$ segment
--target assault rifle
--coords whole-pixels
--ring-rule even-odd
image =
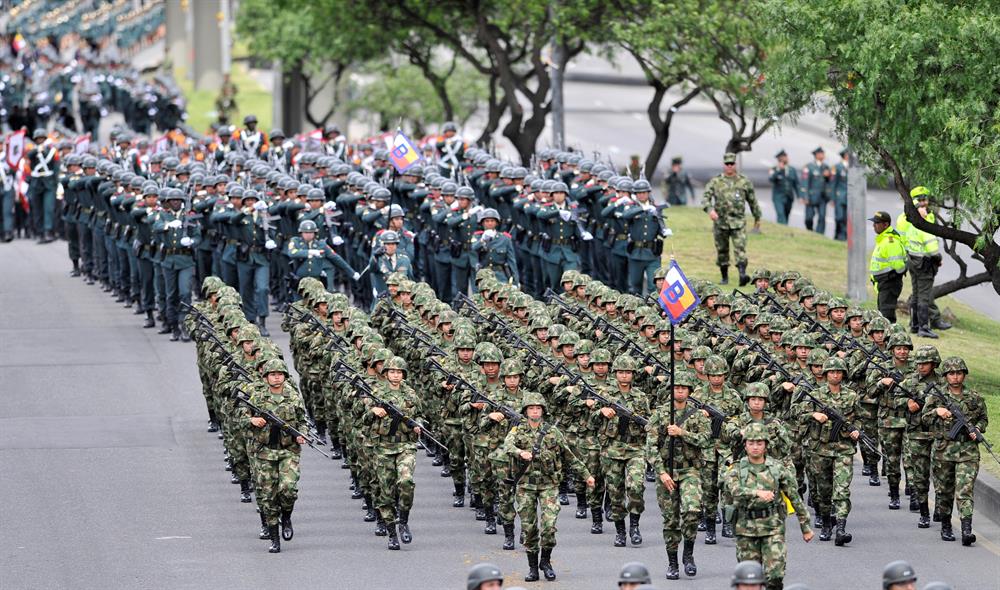
[[[609,407],[613,409],[618,417],[622,418],[626,422],[619,422],[619,431],[623,432],[628,421],[634,422],[640,426],[644,427],[649,423],[648,419],[635,413],[628,408],[602,395],[595,389],[582,380],[579,385],[581,389],[586,395],[588,399],[593,399],[601,404],[605,407]]]
[[[485,403],[496,411],[502,413],[511,424],[520,424],[522,418],[521,414],[512,408],[491,399],[461,376],[447,370],[435,359],[432,358],[427,360],[427,366],[432,370],[440,373],[446,378],[446,382],[460,388],[464,389],[472,394],[472,403]]]
[[[361,397],[368,397],[376,407],[380,407],[386,411],[391,418],[393,423],[390,429],[390,433],[394,435],[399,423],[404,424],[411,429],[420,428],[422,433],[419,435],[424,437],[429,441],[441,448],[448,448],[435,438],[431,432],[427,430],[425,426],[411,417],[407,416],[402,410],[392,403],[377,396],[371,388],[358,374],[351,378],[350,382],[355,388]]]
[[[272,427],[286,432],[295,437],[302,437],[307,445],[321,454],[328,459],[331,457],[316,446],[317,441],[307,434],[300,431],[268,410],[265,410],[252,403],[249,398],[243,395],[237,394],[234,399],[248,408],[254,416],[264,418]]]
[[[948,432],[947,436],[949,440],[956,441],[961,437],[963,430],[972,436],[976,443],[981,443],[992,457],[1000,464],[1000,459],[994,451],[993,447],[986,439],[981,430],[969,421],[960,408],[953,399],[940,390],[937,385],[932,384],[924,391],[928,394],[941,400],[943,406],[951,413],[954,423]]]
[[[324,323],[309,310],[303,310],[298,314],[294,313],[294,308],[289,307],[288,311],[290,319],[295,322],[310,324],[320,331],[329,341],[327,348],[329,350],[335,350],[346,355],[351,345],[342,337],[338,334],[329,326]]]

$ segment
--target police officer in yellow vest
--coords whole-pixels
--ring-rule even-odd
[[[871,218],[876,236],[875,245],[870,261],[870,269],[871,279],[878,297],[878,309],[890,322],[896,322],[896,305],[903,286],[902,278],[906,271],[906,255],[905,238],[891,226],[891,218],[887,212],[879,211]]]
[[[934,300],[933,293],[934,279],[942,263],[942,258],[937,237],[917,228],[906,219],[905,213],[901,213],[897,219],[897,231],[905,237],[908,258],[907,265],[911,280],[912,293],[908,302],[911,314],[910,331],[922,337],[938,338],[931,328],[947,329],[952,326],[943,320]],[[929,210],[930,191],[924,185],[911,189],[910,196],[921,217],[931,224],[935,222],[934,213]]]

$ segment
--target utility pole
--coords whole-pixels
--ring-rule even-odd
[[[564,54],[564,49],[562,41],[557,34],[552,41],[550,73],[552,89],[552,100],[551,113],[553,136],[553,147],[559,150],[565,149],[565,126],[563,92],[564,71],[562,71]],[[549,10],[550,19],[552,9],[550,5]]]
[[[868,299],[867,286],[869,281],[867,244],[868,228],[866,212],[866,172],[864,167],[860,165],[854,152],[850,151],[848,155],[849,159],[848,175],[847,232],[848,255],[847,262],[847,273],[848,277],[847,296],[854,301],[863,302]]]

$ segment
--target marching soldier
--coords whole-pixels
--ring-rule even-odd
[[[314,221],[306,220],[301,222],[298,229],[300,236],[293,237],[287,244],[286,251],[294,266],[293,274],[298,280],[306,277],[323,278],[328,289],[333,289],[333,266],[337,267],[357,281],[361,275],[356,271],[322,239],[316,239],[317,227]]]
[[[663,238],[669,235],[659,208],[652,203],[650,197],[651,186],[647,180],[641,178],[633,182],[632,188],[635,200],[621,211],[622,217],[626,224],[628,239],[627,249],[629,293],[642,296],[653,291],[654,287],[653,275],[659,267],[663,246]]]
[[[30,177],[28,194],[33,228],[39,243],[50,243],[56,239],[54,234],[57,188],[60,169],[60,161],[56,145],[48,139],[48,134],[45,129],[38,128],[32,134],[35,145],[26,155],[25,160],[28,173]]]
[[[181,301],[188,307],[191,302],[191,292],[194,269],[193,247],[201,240],[200,225],[188,221],[189,213],[184,211],[185,196],[180,189],[171,188],[166,191],[166,209],[158,215],[153,226],[153,232],[159,236],[159,255],[166,292],[166,323],[172,331],[171,341],[182,340],[186,342],[190,339],[187,331],[182,329],[183,320],[187,313],[186,308],[180,308]]]
[[[527,418],[523,423],[512,428],[505,439],[503,450],[511,459],[517,509],[522,528],[529,567],[525,581],[538,581],[540,568],[548,582],[555,580],[556,574],[551,563],[551,554],[556,542],[556,521],[559,512],[558,489],[564,470],[576,472],[591,488],[596,484],[583,463],[574,455],[564,435],[558,427],[545,420],[546,402],[540,394],[526,393],[522,396],[521,413]]]
[[[824,163],[825,153],[822,147],[818,147],[812,151],[815,160],[803,167],[801,188],[806,207],[805,218],[806,229],[815,231],[820,234],[825,234],[826,213],[827,205],[830,199],[829,188],[832,172],[828,164]]]
[[[834,236],[837,241],[847,241],[847,219],[849,151],[845,148],[838,153],[841,159],[833,168],[830,181],[831,187],[830,193],[834,202],[835,232]]]
[[[671,205],[686,205],[689,197],[694,202],[695,195],[693,185],[690,176],[687,171],[682,169],[682,159],[680,156],[672,157],[671,166],[671,170],[666,179],[666,184],[667,202]]]
[[[788,163],[788,155],[783,148],[775,156],[777,164],[769,170],[769,179],[772,186],[772,199],[775,209],[777,223],[787,225],[789,216],[795,200],[800,195],[800,189],[798,171]]]
[[[737,172],[736,165],[736,153],[726,153],[723,158],[724,170],[722,174],[713,178],[707,185],[703,197],[704,209],[712,220],[718,264],[721,275],[721,284],[728,284],[729,254],[731,241],[740,280],[740,287],[745,286],[750,279],[747,273],[745,205],[749,205],[754,219],[754,230],[759,232],[761,216],[761,211],[754,192],[753,186],[747,177]]]
[[[372,270],[372,277],[373,291],[376,298],[382,295],[387,289],[387,280],[390,275],[398,273],[412,280],[412,268],[410,259],[406,254],[398,251],[399,237],[398,232],[387,230],[378,235],[378,240],[382,246],[373,246],[372,258],[369,264]]]

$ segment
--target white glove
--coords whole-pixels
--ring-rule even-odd
[[[389,206],[383,206],[379,211],[381,214],[388,215],[390,208]]]
[[[268,207],[267,203],[259,200],[258,201],[254,203],[253,208],[254,210],[259,211],[263,211],[267,209]]]
[[[475,215],[482,211],[484,207],[480,205],[476,205],[478,206],[473,207],[469,210],[469,214],[471,215]]]
[[[647,203],[642,206],[642,208],[646,211],[650,212],[654,212],[656,211],[656,207],[650,203],[647,202]]]
[[[344,243],[344,239],[342,237],[338,236],[334,236],[331,241],[333,245],[338,246],[342,245]]]
[[[663,228],[665,229],[661,230],[660,235],[663,237],[668,237],[673,235],[672,229],[668,228]]]
[[[354,273],[352,276],[352,280],[356,281],[360,279],[361,275],[359,272],[354,272]]]
[[[177,229],[182,227],[183,226],[183,222],[179,219],[175,219],[167,223],[166,226],[168,228]]]
[[[593,235],[588,231],[583,231],[582,236],[581,236],[583,241],[589,241],[593,240]]]
[[[265,243],[264,247],[268,250],[272,250],[276,248],[278,246],[277,245],[272,239],[268,239]]]
[[[494,238],[497,234],[496,230],[492,229],[488,230],[485,230],[482,235],[483,240],[488,240]]]
[[[336,210],[337,206],[335,202],[333,201],[327,201],[323,206],[323,208],[327,211],[332,211]]]
[[[322,256],[322,251],[318,249],[309,249],[308,252],[308,256],[311,257],[318,257]]]
[[[193,244],[193,240],[189,237],[185,236],[181,238],[180,243],[183,247],[189,247]]]
[[[559,215],[563,221],[569,221],[572,215],[572,212],[564,209],[559,211]]]

